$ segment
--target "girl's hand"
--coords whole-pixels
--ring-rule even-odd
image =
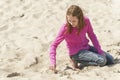
[[[50,65],[49,69],[55,72],[56,72],[56,65]]]
[[[106,54],[104,53],[101,54],[101,55],[106,58]]]
[[[70,63],[71,62],[74,69],[78,68],[78,65],[74,60],[70,59]]]

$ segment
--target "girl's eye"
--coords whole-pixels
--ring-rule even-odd
[[[77,21],[73,21],[71,22],[75,22]]]

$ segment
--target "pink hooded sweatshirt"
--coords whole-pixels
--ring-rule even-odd
[[[50,50],[50,59],[51,65],[56,65],[56,49],[59,44],[64,40],[66,41],[66,45],[69,52],[70,57],[71,55],[75,55],[77,53],[81,50],[88,50],[90,45],[89,44],[88,45],[89,41],[86,36],[87,33],[88,35],[88,36],[92,42],[92,43],[97,50],[99,54],[101,54],[104,52],[102,51],[96,36],[94,32],[93,33],[93,29],[89,19],[86,17],[84,17],[85,23],[85,25],[83,29],[81,30],[79,35],[77,34],[76,33],[78,29],[76,28],[78,27],[72,27],[72,31],[71,34],[65,34],[65,32],[67,29],[67,28],[66,24],[62,25],[62,26],[59,31],[59,32],[56,37],[52,44],[51,43]]]

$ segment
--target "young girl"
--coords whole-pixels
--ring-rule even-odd
[[[66,15],[66,23],[61,27],[57,36],[53,43],[51,44],[50,49],[50,60],[51,62],[50,69],[54,71],[56,70],[56,49],[59,44],[64,40],[66,41],[68,50],[69,51],[69,55],[73,66],[75,68],[82,68],[82,66],[90,66],[88,65],[95,66],[103,66],[107,64],[113,64],[114,62],[113,58],[110,54],[105,52],[102,50],[100,45],[98,41],[94,32],[93,31],[92,25],[91,24],[89,18],[88,18],[85,16],[84,16],[82,11],[80,7],[76,5],[71,5],[68,9]],[[94,47],[89,45],[88,43],[89,41],[86,36],[87,33],[88,35],[88,36],[92,42],[94,46]],[[77,64],[79,63],[80,65]]]

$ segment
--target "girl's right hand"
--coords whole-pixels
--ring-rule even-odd
[[[53,71],[55,74],[57,72],[56,67],[56,65],[50,65],[49,69]]]

